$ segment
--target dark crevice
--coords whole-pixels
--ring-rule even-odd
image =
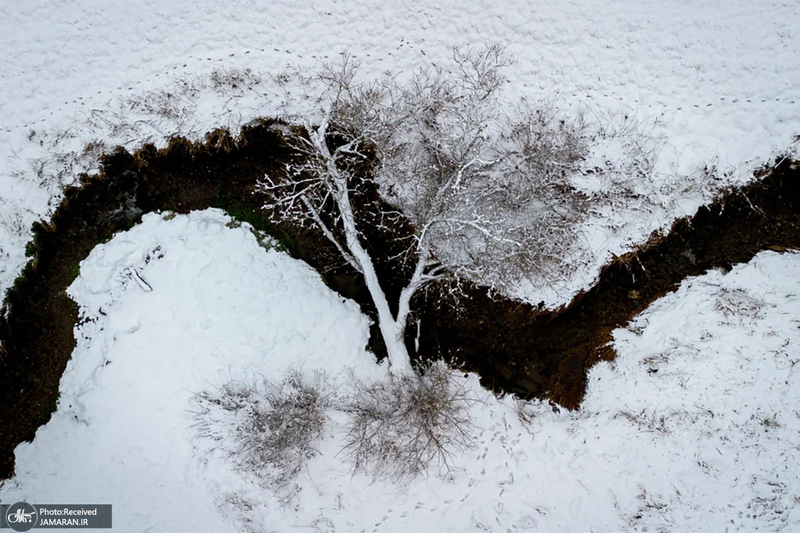
[[[493,299],[477,286],[470,290],[470,302],[457,308],[437,304],[431,299],[421,306],[422,340],[428,355],[443,353],[480,374],[485,386],[501,391],[511,391],[526,397],[543,397],[570,409],[578,408],[585,394],[587,370],[598,361],[614,359],[611,332],[628,322],[656,299],[676,289],[683,279],[718,268],[728,270],[735,264],[749,261],[760,251],[770,249],[777,251],[800,248],[800,163],[785,160],[756,174],[756,180],[749,185],[724,192],[711,205],[701,207],[695,215],[676,221],[666,235],[655,234],[636,250],[616,258],[604,268],[593,287],[575,297],[570,304],[556,311],[542,311],[533,306],[500,298]]]
[[[201,144],[175,137],[162,151],[149,144],[132,154],[121,148],[103,157],[99,175],[82,177],[82,187],[67,189],[50,222],[34,225],[34,240],[27,249],[31,260],[6,296],[0,326],[0,480],[14,475],[14,449],[20,442],[32,440],[38,427],[49,420],[58,394],[59,381],[74,348],[73,328],[78,319],[78,308],[65,291],[77,275],[79,264],[96,245],[137,224],[143,214],[156,211],[183,213],[215,206],[275,237],[292,256],[310,263],[333,290],[358,302],[369,317],[376,316],[364,284],[317,231],[272,222],[261,209],[264,198],[256,192],[256,184],[266,173],[278,177],[294,156],[272,121],[263,120],[244,128],[237,139],[224,130],[213,130]],[[752,185],[723,194],[712,206],[701,208],[693,218],[678,221],[666,236],[655,235],[636,251],[616,259],[604,269],[596,285],[556,312],[543,311],[518,301],[488,296],[483,288],[465,284],[466,295],[456,307],[434,289],[417,298],[415,315],[422,323],[419,359],[445,357],[481,374],[484,384],[496,390],[549,399],[571,409],[579,405],[584,393],[587,369],[599,360],[613,358],[610,334],[662,294],[674,290],[683,278],[748,260],[762,249],[800,248],[800,168],[790,160],[761,173]],[[380,278],[390,300],[394,300],[409,274],[407,265],[391,259],[400,252],[412,230],[405,219],[384,217],[387,209],[375,189],[362,182],[354,204],[362,221],[366,245],[375,256]],[[386,351],[374,325],[369,348],[380,358]]]

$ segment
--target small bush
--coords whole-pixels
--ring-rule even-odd
[[[435,463],[440,470],[450,471],[453,454],[470,446],[472,427],[468,411],[470,401],[463,387],[454,382],[454,373],[443,362],[436,362],[421,375],[402,375],[392,377],[389,381],[368,384],[355,382],[356,391],[347,408],[351,416],[350,425],[343,452],[353,461],[354,471],[369,471],[380,478],[384,476],[396,481],[408,480],[428,471],[429,466]]]
[[[289,488],[307,460],[317,454],[313,444],[321,435],[326,419],[325,411],[330,404],[324,377],[319,375],[313,381],[306,380],[301,372],[294,370],[279,385],[266,380],[249,385],[242,382],[231,381],[215,392],[202,392],[196,395],[202,409],[197,413],[202,435],[221,442],[227,452],[243,470],[250,472],[280,490]]]

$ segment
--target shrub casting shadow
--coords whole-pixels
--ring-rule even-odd
[[[180,214],[216,206],[278,239],[293,257],[304,260],[319,272],[326,284],[343,296],[354,299],[370,318],[376,315],[364,283],[322,235],[308,229],[270,223],[261,210],[263,197],[255,193],[257,182],[267,173],[278,176],[294,156],[279,131],[287,126],[276,120],[261,120],[243,128],[237,139],[224,130],[212,131],[201,144],[174,137],[164,150],[148,144],[132,154],[121,148],[101,158],[101,172],[95,176],[82,176],[80,188],[68,188],[50,222],[34,224],[34,239],[27,249],[30,261],[7,294],[0,324],[0,481],[14,474],[14,449],[20,442],[32,440],[38,427],[48,421],[55,408],[60,378],[75,346],[73,328],[78,319],[78,307],[65,292],[77,275],[80,263],[96,245],[137,224],[144,213],[169,210]],[[762,249],[800,248],[800,163],[785,160],[757,174],[758,180],[746,187],[729,191],[693,217],[677,221],[667,236],[653,235],[646,244],[606,265],[596,285],[559,310],[547,311],[512,300],[487,296],[485,289],[468,284],[457,308],[434,289],[417,297],[416,316],[423,322],[418,358],[431,359],[445,358],[481,375],[484,385],[498,391],[548,399],[571,409],[578,408],[585,391],[587,370],[597,361],[612,359],[611,332],[689,276],[747,261]],[[407,222],[398,220],[386,234],[383,225],[366,223],[365,237],[390,302],[409,278],[408,268],[389,259],[404,249],[403,240],[412,234]],[[387,207],[373,188],[362,187],[353,204],[367,223]],[[380,358],[386,349],[374,325],[368,347]]]

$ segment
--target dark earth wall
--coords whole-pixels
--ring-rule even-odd
[[[76,304],[65,293],[77,275],[80,263],[96,245],[137,224],[144,213],[167,210],[180,213],[216,206],[277,238],[288,253],[312,265],[332,289],[358,302],[368,316],[376,316],[362,279],[346,265],[323,236],[311,230],[270,221],[261,207],[265,198],[255,191],[263,175],[281,176],[286,163],[296,157],[282,139],[277,121],[264,120],[248,125],[236,139],[223,129],[210,132],[202,144],[175,137],[163,151],[149,144],[132,154],[121,148],[103,157],[99,175],[82,177],[80,187],[68,189],[49,223],[36,224],[27,252],[31,260],[6,296],[0,327],[0,480],[14,475],[14,448],[21,442],[32,440],[38,427],[48,421],[57,404],[59,380],[75,346],[73,328],[79,318]],[[497,391],[546,398],[570,409],[578,408],[585,392],[587,369],[600,360],[614,358],[610,333],[689,276],[747,261],[762,249],[800,248],[800,164],[786,159],[759,173],[752,185],[727,192],[693,217],[677,221],[667,235],[653,235],[648,242],[605,267],[596,285],[559,310],[547,311],[513,300],[489,296],[483,288],[466,284],[466,296],[456,305],[434,288],[415,299],[416,316],[423,324],[418,360],[445,358],[482,376],[483,384]],[[386,293],[391,302],[409,277],[408,266],[388,258],[396,256],[413,230],[405,219],[384,217],[388,209],[369,182],[360,182],[354,204]],[[368,347],[380,358],[386,351],[375,326]],[[367,164],[359,171],[366,176],[371,170]]]

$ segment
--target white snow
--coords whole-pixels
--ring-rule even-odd
[[[465,381],[477,401],[470,408],[476,425],[475,447],[457,458],[451,475],[431,475],[403,486],[353,473],[340,453],[347,417],[333,410],[318,452],[298,479],[301,490],[284,508],[269,487],[264,488],[199,435],[193,393],[217,388],[232,379],[248,382],[261,376],[277,380],[291,367],[324,371],[344,395],[350,369],[369,380],[386,376],[366,350],[367,323],[354,304],[331,293],[312,270],[282,253],[261,248],[248,227],[238,227],[217,210],[175,216],[147,215],[142,224],[93,250],[70,290],[85,317],[76,331],[79,342],[63,378],[58,411],[32,442],[17,447],[17,477],[0,488],[3,501],[92,502],[114,504],[114,524],[119,530],[222,531],[287,531],[301,526],[324,531],[631,531],[787,531],[800,526],[800,376],[797,346],[800,341],[800,253],[764,253],[729,273],[714,272],[686,281],[677,292],[660,299],[628,327],[614,332],[618,359],[592,369],[587,399],[579,412],[555,411],[547,404],[493,398],[471,375]],[[134,268],[152,289],[149,293],[123,272]]]
[[[311,369],[337,368],[342,364],[370,369],[375,359],[364,352],[368,325],[355,303],[343,300],[324,286],[315,271],[281,253],[261,249],[252,233],[244,228],[228,229],[229,218],[216,210],[177,217],[166,223],[158,214],[147,215],[142,224],[95,249],[81,266],[81,274],[69,291],[80,305],[83,325],[75,330],[79,341],[61,383],[59,409],[49,424],[40,430],[33,444],[20,447],[17,477],[22,486],[4,493],[3,500],[16,498],[15,490],[22,490],[29,501],[116,503],[114,525],[122,530],[237,530],[217,513],[211,488],[192,456],[193,429],[189,412],[191,395],[234,378],[281,375],[290,365]],[[124,272],[135,268],[153,291],[146,292]],[[43,463],[27,471],[27,456]]]
[[[501,41],[518,61],[507,71],[509,100],[557,101],[558,106],[614,126],[635,125],[650,139],[660,155],[653,183],[640,184],[644,192],[667,202],[661,209],[640,209],[628,204],[593,221],[585,230],[590,259],[583,276],[564,286],[523,288],[527,298],[557,306],[592,280],[601,264],[677,216],[689,214],[723,184],[748,178],[752,169],[797,146],[794,136],[800,133],[800,99],[795,94],[800,82],[800,6],[792,0],[712,0],[700,3],[688,0],[571,0],[555,3],[546,1],[400,2],[329,1],[304,5],[293,2],[138,2],[135,7],[120,1],[81,0],[62,5],[36,0],[0,6],[0,163],[0,288],[7,288],[24,262],[22,254],[31,222],[46,215],[57,200],[59,171],[67,183],[74,172],[93,167],[93,158],[81,155],[89,140],[135,147],[145,140],[160,142],[176,132],[198,137],[218,125],[234,128],[259,115],[305,116],[314,107],[313,90],[299,81],[347,48],[370,72],[392,71],[407,76],[418,66],[448,63],[454,46]],[[260,82],[221,89],[209,80],[214,71],[230,75],[248,67]],[[701,170],[707,166],[718,169],[721,180],[709,180]]]
[[[62,380],[59,410],[33,441],[17,447],[17,477],[0,485],[2,502],[113,503],[115,529],[123,531],[286,531],[298,528],[326,531],[790,531],[800,529],[800,386],[798,374],[800,331],[800,254],[763,253],[727,274],[714,272],[688,281],[614,335],[619,358],[592,369],[586,402],[578,412],[554,411],[547,405],[492,398],[471,375],[465,381],[481,401],[471,406],[477,425],[476,448],[459,459],[450,480],[433,475],[404,487],[351,474],[340,455],[343,416],[334,412],[318,456],[310,461],[293,506],[281,508],[276,497],[207,448],[194,429],[193,394],[231,379],[278,378],[291,366],[324,370],[345,389],[343,373],[352,368],[373,380],[386,373],[365,350],[367,322],[355,305],[331,293],[309,267],[259,247],[251,232],[215,210],[172,218],[149,214],[141,225],[94,249],[70,291],[88,320],[75,330],[79,342]],[[508,99],[554,100],[567,110],[613,124],[634,123],[660,149],[656,174],[642,186],[661,202],[652,210],[626,204],[598,215],[585,229],[593,259],[573,286],[528,288],[529,298],[558,304],[594,277],[598,264],[677,216],[689,214],[718,187],[747,180],[752,169],[796,147],[800,126],[800,6],[795,0],[610,0],[430,2],[328,0],[316,3],[80,0],[64,3],[32,1],[0,3],[0,290],[6,290],[22,267],[31,221],[47,216],[58,202],[59,185],[97,162],[82,149],[91,140],[134,147],[178,133],[196,137],[217,126],[236,127],[259,115],[302,115],[315,108],[314,93],[300,79],[347,48],[370,70],[408,73],[420,65],[447,62],[453,46],[500,40],[518,60],[509,70]],[[238,76],[248,67],[254,78],[237,86],[214,84],[213,72]],[[707,178],[703,167],[717,168],[718,179]]]

